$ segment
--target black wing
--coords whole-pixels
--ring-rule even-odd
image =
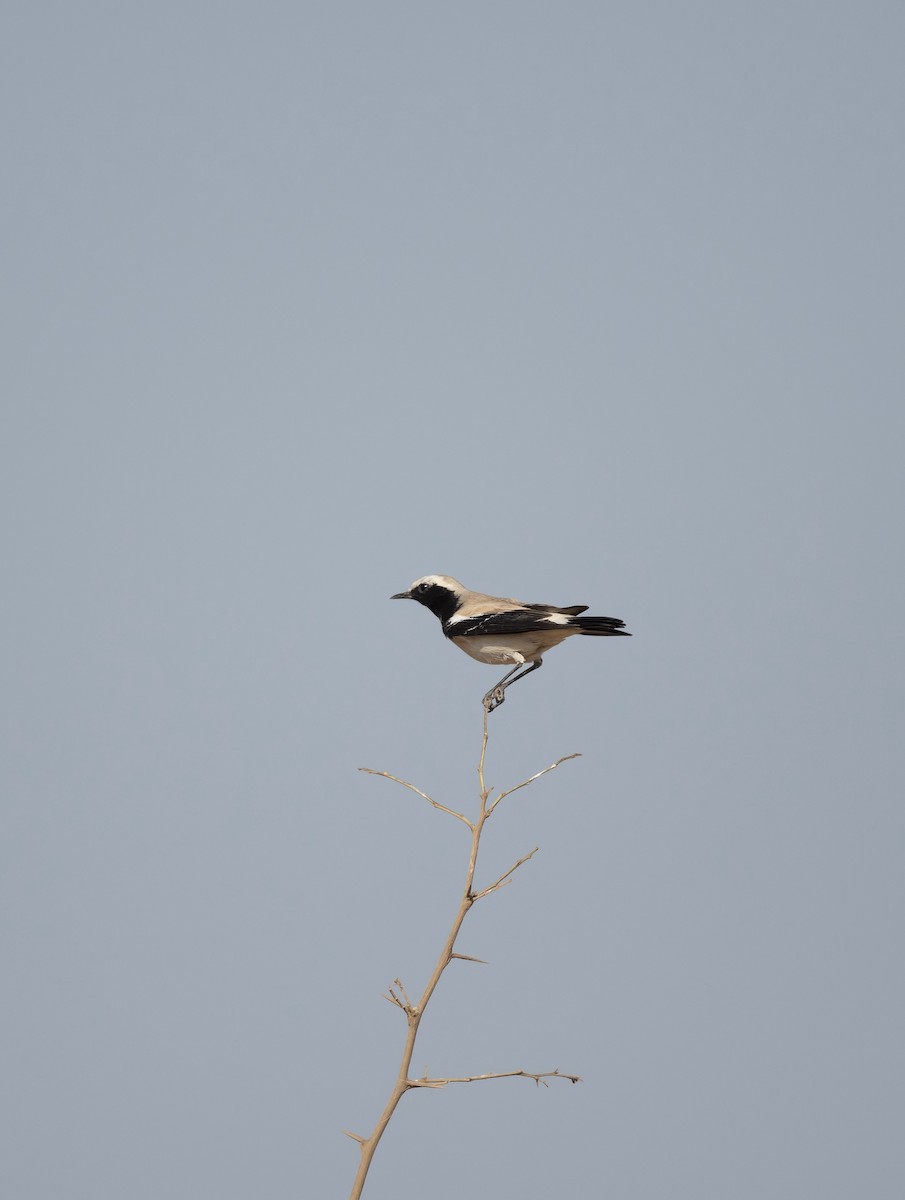
[[[566,628],[563,622],[549,620],[549,609],[538,611],[542,606],[525,606],[525,609],[515,610],[462,619],[444,624],[444,632],[448,638],[461,637],[527,633]]]

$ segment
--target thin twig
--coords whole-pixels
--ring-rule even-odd
[[[549,1086],[545,1081],[550,1078],[559,1078],[575,1084],[582,1081],[580,1076],[562,1073],[558,1069],[550,1072],[533,1073],[522,1070],[489,1073],[465,1077],[427,1078],[409,1080],[410,1087],[441,1088],[454,1083],[469,1083],[513,1077],[520,1077],[533,1080],[537,1085]]]
[[[414,792],[426,800],[436,809],[447,813],[455,817],[467,825],[472,831],[474,827],[465,815],[443,805],[412,784],[389,773],[368,768],[357,768],[361,772],[380,776],[391,780]]]
[[[562,757],[552,764],[511,788],[500,793],[489,807],[487,812],[492,812],[503,799],[517,791],[527,786],[546,774],[554,770],[563,763],[581,756],[580,752]]]
[[[399,988],[404,1001],[404,1007],[406,1012],[411,1012],[411,1003],[404,987],[400,980],[397,977],[394,981],[395,986]]]
[[[531,852],[521,858],[506,872],[501,876],[492,884],[486,887],[474,895],[474,900],[477,901],[505,884],[519,867],[532,858],[538,851],[539,847],[535,847]]]

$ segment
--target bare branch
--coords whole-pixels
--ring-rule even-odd
[[[581,756],[581,753],[574,753],[561,758],[549,766],[545,768],[513,787],[500,793],[488,807],[488,813],[491,813],[504,798],[525,787],[532,783],[544,775],[554,770],[563,763]]]
[[[359,1135],[354,1133],[347,1130],[342,1130],[343,1133],[350,1138],[358,1143],[363,1146],[366,1143],[367,1139]]]
[[[389,773],[368,768],[358,768],[360,772],[379,776],[389,779],[414,792],[426,800],[436,809],[447,813],[455,817],[464,823],[473,831],[474,827],[465,815],[443,805],[438,802],[412,784]]]
[[[479,1075],[464,1077],[430,1078],[412,1079],[408,1081],[410,1087],[442,1088],[452,1083],[468,1083],[515,1077],[519,1077],[532,1080],[538,1085],[549,1086],[545,1081],[550,1078],[559,1078],[575,1084],[582,1081],[580,1076],[563,1073],[557,1069],[549,1072],[533,1073],[522,1070],[517,1070],[506,1072],[488,1073]]]
[[[520,1070],[463,1077],[431,1078],[425,1066],[425,1076],[418,1080],[410,1077],[411,1062],[422,1018],[444,971],[453,959],[481,963],[485,961],[456,951],[455,946],[464,920],[476,901],[510,882],[514,872],[537,853],[537,847],[519,860],[494,882],[476,893],[473,889],[480,842],[485,824],[498,803],[507,796],[534,781],[576,755],[568,755],[514,787],[500,794],[490,803],[491,789],[485,785],[484,771],[488,737],[488,710],[484,707],[481,750],[477,770],[480,792],[480,809],[473,823],[463,814],[441,804],[412,784],[389,773],[368,768],[359,768],[362,772],[387,778],[414,792],[433,807],[454,817],[466,825],[471,833],[471,847],[459,904],[443,946],[420,998],[413,1005],[400,981],[396,978],[384,998],[406,1012],[407,1028],[399,1071],[383,1109],[370,1136],[363,1138],[351,1132],[347,1135],[360,1144],[360,1161],[349,1200],[359,1200],[377,1147],[403,1095],[412,1088],[441,1088],[453,1083],[467,1083],[501,1078],[520,1077],[532,1080],[538,1085],[547,1086],[547,1080],[555,1077],[578,1083],[579,1076],[563,1075],[558,1071],[535,1073]]]
[[[474,900],[477,901],[505,884],[518,868],[533,857],[538,851],[539,847],[535,847],[531,852],[521,858],[506,872],[493,883],[480,891],[474,895]]]

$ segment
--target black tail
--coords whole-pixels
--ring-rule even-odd
[[[630,632],[624,629],[624,621],[609,617],[587,616],[576,616],[569,623],[571,627],[579,629],[582,634],[598,636],[631,636]]]

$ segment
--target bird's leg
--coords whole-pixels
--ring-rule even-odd
[[[523,678],[529,673],[539,668],[542,664],[542,659],[538,659],[518,674],[514,674],[523,664],[518,664],[503,677],[496,686],[489,691],[483,698],[483,705],[489,713],[504,702],[506,688],[510,686],[515,682]]]
[[[523,663],[517,663],[483,698],[483,704],[489,713],[503,702],[506,682],[512,676],[522,667]]]

